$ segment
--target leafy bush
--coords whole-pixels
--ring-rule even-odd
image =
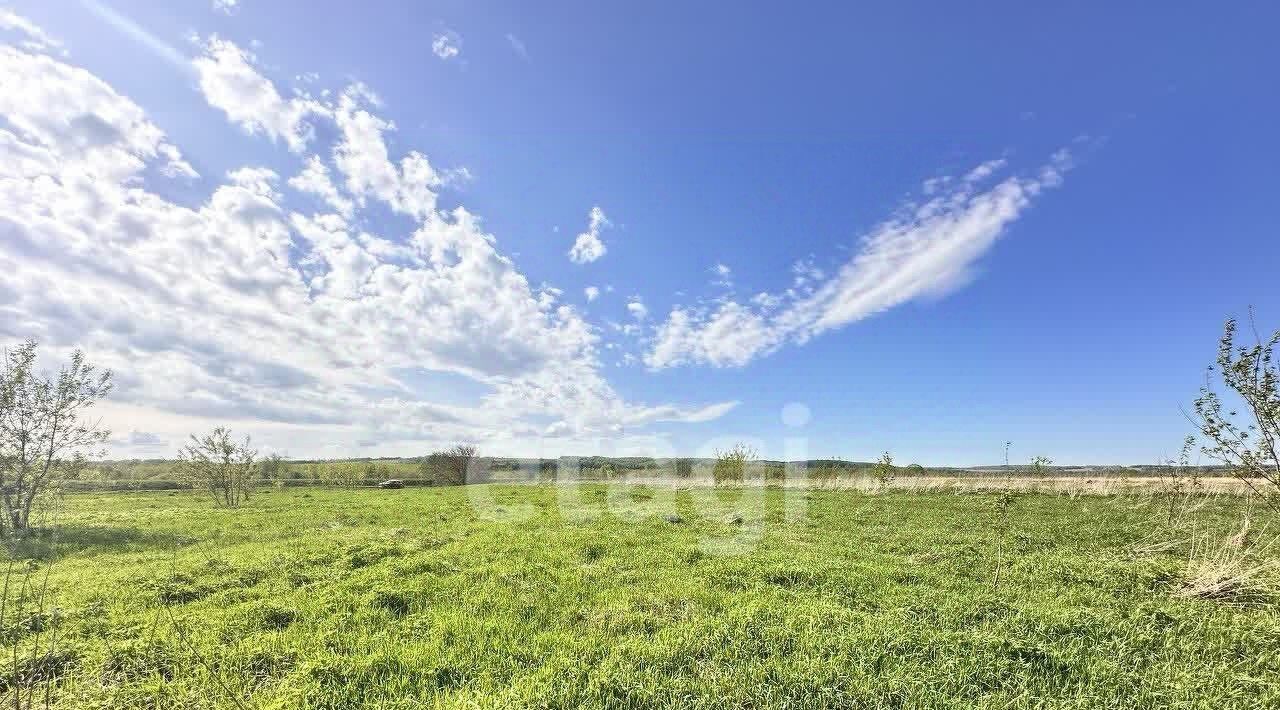
[[[780,482],[785,481],[787,477],[786,472],[786,468],[784,464],[770,464],[765,466],[763,471],[765,480],[771,482]]]
[[[1280,367],[1274,359],[1274,347],[1280,343],[1280,329],[1264,343],[1254,327],[1254,345],[1238,347],[1235,343],[1237,322],[1229,318],[1219,343],[1217,369],[1223,384],[1244,402],[1246,414],[1242,423],[1235,410],[1224,411],[1223,403],[1208,377],[1194,405],[1194,421],[1209,443],[1201,450],[1204,454],[1226,465],[1271,507],[1280,511]]]
[[[191,436],[191,442],[180,451],[181,466],[188,482],[195,488],[208,491],[218,505],[234,508],[249,496],[254,480],[256,451],[249,448],[249,439],[247,435],[242,444],[232,440],[230,430],[219,426],[204,437]]]
[[[896,468],[893,463],[893,459],[889,451],[885,451],[876,464],[873,469],[873,475],[880,487],[885,488],[892,484],[895,477]]]
[[[694,464],[692,460],[687,458],[678,458],[674,460],[675,477],[686,479],[692,477]]]
[[[841,467],[825,462],[823,462],[811,468],[809,474],[809,479],[821,485],[829,485],[834,483],[839,477],[842,471]]]
[[[271,453],[262,459],[259,464],[260,474],[263,481],[270,482],[282,482],[287,476],[287,466],[284,457],[278,453]]]
[[[746,467],[758,459],[757,450],[745,444],[739,443],[725,451],[716,450],[716,460],[712,472],[714,481],[718,483],[727,482],[742,482],[745,478]]]
[[[457,445],[448,449],[430,454],[425,461],[425,468],[434,481],[434,485],[442,485],[449,486],[466,484],[469,472],[477,453],[477,447],[468,445]]]

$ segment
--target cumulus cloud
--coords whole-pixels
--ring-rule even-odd
[[[318,196],[322,201],[342,216],[348,218],[352,216],[355,206],[353,201],[342,194],[331,180],[329,169],[319,157],[313,155],[308,160],[303,170],[297,175],[289,179],[289,185],[298,190]]]
[[[627,304],[626,308],[633,318],[642,321],[648,316],[648,309],[638,297],[633,297]]]
[[[162,412],[188,428],[227,420],[271,424],[295,454],[307,449],[287,441],[401,441],[498,440],[541,436],[551,420],[565,436],[608,436],[656,421],[701,421],[729,405],[686,407],[625,402],[600,374],[597,331],[549,287],[534,288],[473,214],[461,207],[441,211],[435,201],[441,179],[422,153],[391,157],[382,135],[394,125],[376,114],[370,92],[355,86],[329,103],[299,111],[231,44],[210,40],[201,70],[211,77],[206,93],[238,126],[297,148],[317,140],[300,126],[298,115],[330,122],[335,138],[331,151],[300,157],[287,186],[321,199],[294,200],[274,169],[250,165],[231,171],[191,204],[175,202],[154,189],[155,181],[192,172],[179,151],[137,105],[85,70],[16,46],[0,50],[0,254],[0,341],[37,337],[57,355],[79,345],[119,375],[111,407],[128,409],[134,428],[175,438],[146,413]],[[410,370],[453,373],[479,383],[482,393],[464,405],[447,405],[424,398],[402,374]],[[412,218],[412,227],[399,234],[376,234],[365,204],[374,203]],[[322,155],[331,154],[339,180],[336,184]]]
[[[7,144],[4,155],[14,161],[10,169],[25,173],[25,166],[37,171],[42,168],[28,162],[42,157],[62,162],[64,169],[121,181],[140,171],[148,162],[161,160],[160,168],[169,174],[187,176],[196,174],[178,149],[167,141],[160,130],[148,120],[140,107],[116,94],[113,89],[92,74],[46,55],[32,53],[12,47],[0,46],[0,70],[6,78],[0,85],[0,113],[17,132],[4,134]],[[48,147],[42,151],[32,150],[31,141]]]
[[[741,366],[790,342],[802,343],[813,337],[921,297],[943,295],[967,283],[975,263],[1044,190],[1058,185],[1071,157],[1063,150],[1032,176],[1013,176],[987,188],[983,185],[1004,165],[1003,161],[985,162],[959,180],[934,178],[925,185],[926,200],[906,203],[896,216],[871,229],[852,258],[830,276],[802,261],[794,269],[792,286],[781,294],[759,293],[745,304],[729,298],[689,307],[675,307],[655,332],[643,361],[653,370],[686,364]]]
[[[436,205],[437,189],[445,182],[424,154],[412,150],[402,158],[398,165],[391,161],[384,134],[395,129],[394,124],[372,113],[368,104],[376,104],[376,99],[364,86],[356,85],[344,91],[332,113],[342,138],[333,149],[334,162],[345,178],[345,186],[362,207],[368,197],[377,198],[398,212],[420,219],[432,213]]]
[[[256,69],[256,57],[230,41],[213,36],[203,44],[204,54],[193,61],[198,77],[200,89],[210,105],[223,111],[228,119],[250,134],[264,134],[273,141],[283,141],[291,151],[301,152],[314,136],[314,131],[308,120],[311,116],[325,116],[330,112],[323,104],[305,95],[284,98],[272,82]]]
[[[592,302],[599,296],[600,290],[598,287],[593,286],[584,287],[584,294],[588,302]]]
[[[589,214],[588,230],[577,235],[574,243],[568,253],[569,258],[573,263],[582,264],[593,262],[604,256],[608,250],[600,237],[601,230],[612,226],[603,210],[598,206],[594,206]]]
[[[229,15],[234,14],[239,8],[239,0],[212,0],[212,7],[214,11]]]

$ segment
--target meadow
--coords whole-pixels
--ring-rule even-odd
[[[57,524],[25,542],[11,570],[4,633],[19,655],[0,662],[21,677],[45,679],[32,701],[57,708],[654,707],[742,708],[1055,707],[1280,707],[1280,611],[1266,594],[1188,595],[1188,539],[1160,496],[966,492],[683,488],[595,483],[583,485],[488,485],[394,490],[277,488],[257,491],[240,509],[219,508],[192,492],[83,493],[66,496]],[[1241,528],[1242,496],[1207,497],[1195,513],[1195,535],[1226,539]],[[48,571],[46,611],[15,613],[21,578],[34,590]],[[32,663],[25,654],[33,645],[52,650]],[[1261,564],[1274,565],[1274,550],[1260,549]]]

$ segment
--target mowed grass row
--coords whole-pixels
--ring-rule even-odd
[[[1126,497],[1019,496],[1010,508],[1007,535],[1001,536],[992,495],[829,491],[670,491],[623,485],[574,488],[530,485],[398,490],[276,490],[257,494],[240,510],[214,509],[207,499],[188,493],[68,496],[57,536],[36,542],[28,552],[56,560],[51,579],[59,614],[57,707],[89,707],[392,707],[1280,707],[1280,621],[1274,603],[1237,606],[1175,596],[1186,559],[1179,550],[1136,556],[1134,546],[1160,533],[1161,503]],[[1198,525],[1228,531],[1239,524],[1239,499],[1223,498],[1200,510]]]

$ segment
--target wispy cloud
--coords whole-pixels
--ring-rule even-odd
[[[716,263],[710,270],[714,277],[713,284],[724,288],[730,288],[733,286],[732,275],[732,271],[730,267],[722,263]]]
[[[40,52],[52,51],[66,55],[66,51],[61,41],[50,36],[43,29],[21,16],[6,8],[0,8],[0,30],[15,31],[27,37],[22,42],[22,46],[30,50]]]
[[[187,56],[159,38],[128,17],[97,0],[81,0],[82,5],[100,19],[146,48],[184,73],[189,73],[194,70]]]
[[[829,277],[806,263],[796,264],[791,287],[778,294],[760,293],[745,303],[726,298],[688,308],[675,307],[655,332],[643,361],[653,370],[691,363],[739,367],[790,342],[802,343],[818,335],[922,297],[944,295],[970,281],[974,264],[1044,190],[1058,185],[1071,162],[1069,154],[1062,150],[1032,176],[1010,177],[988,188],[983,184],[1005,165],[1002,161],[985,162],[959,179],[934,179],[925,185],[927,200],[908,202],[894,217],[876,226],[863,240],[855,255]]]

